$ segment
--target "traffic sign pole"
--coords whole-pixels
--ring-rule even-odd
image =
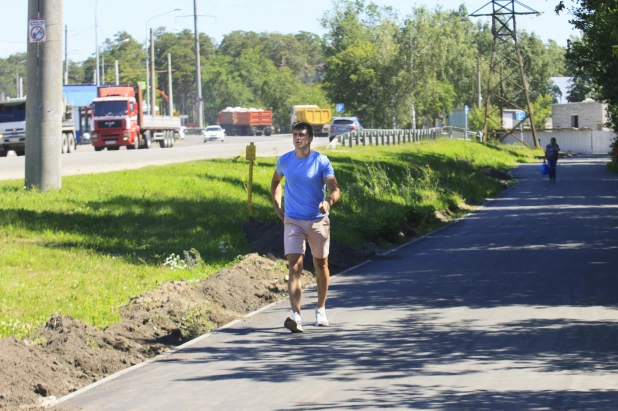
[[[250,145],[246,146],[246,158],[249,162],[249,167],[248,190],[248,211],[250,217],[252,213],[252,208],[253,174],[253,170],[254,162],[256,159],[256,147],[253,142],[250,142]]]

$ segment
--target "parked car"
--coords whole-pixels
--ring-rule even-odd
[[[225,130],[221,126],[217,125],[213,125],[211,126],[207,126],[205,130],[201,131],[204,137],[204,142],[220,140],[222,142],[224,142],[225,136]]]
[[[359,131],[363,130],[363,128],[359,121],[357,117],[335,117],[332,122],[330,127],[329,134],[329,141],[331,141],[337,136],[344,133],[355,131]]]
[[[322,133],[324,136],[328,136],[330,131],[330,124],[325,124],[322,128]]]

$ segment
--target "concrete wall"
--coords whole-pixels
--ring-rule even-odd
[[[552,118],[553,128],[572,128],[572,116],[578,116],[579,123],[578,128],[589,128],[595,130],[602,130],[606,131],[610,130],[603,125],[608,121],[607,110],[607,104],[593,101],[585,102],[563,104],[556,104],[552,105]]]
[[[537,132],[537,136],[543,148],[549,143],[551,138],[556,138],[558,144],[563,152],[568,152],[586,154],[603,154],[611,152],[610,146],[616,135],[613,131],[600,131],[588,129],[578,129],[576,130],[557,130],[549,132]],[[523,131],[523,133],[515,133],[518,138],[523,137],[522,140],[532,147],[534,145],[531,131]],[[509,144],[520,143],[509,135],[503,142]]]

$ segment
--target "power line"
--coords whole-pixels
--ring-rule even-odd
[[[95,27],[93,26],[91,27],[89,27],[89,28],[79,32],[71,35],[67,37],[73,37],[86,32],[91,30]]]

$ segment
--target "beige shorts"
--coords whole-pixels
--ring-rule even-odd
[[[325,258],[329,255],[330,237],[330,221],[328,216],[310,220],[305,220],[297,219],[286,216],[284,220],[284,243],[285,255],[292,254],[305,254],[305,241],[309,241],[313,257],[320,258]]]

